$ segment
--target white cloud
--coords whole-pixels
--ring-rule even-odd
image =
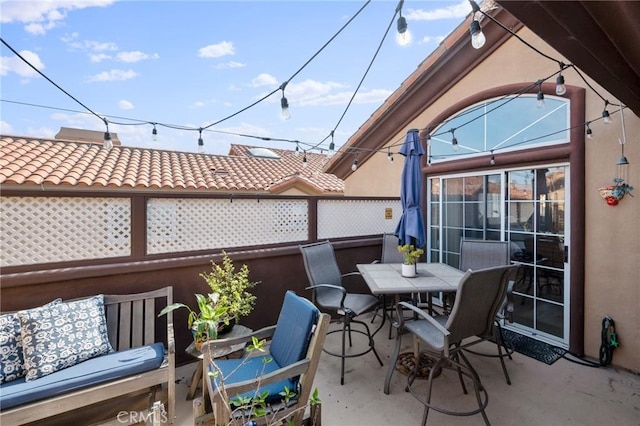
[[[137,77],[138,74],[134,70],[129,70],[111,69],[113,70],[103,72],[90,77],[89,76],[88,82],[120,81],[127,80]]]
[[[118,103],[118,107],[121,109],[126,110],[130,110],[135,108],[133,104],[130,102],[126,100],[120,100]]]
[[[259,87],[272,85],[277,85],[278,82],[277,79],[269,74],[265,73],[261,73],[251,81],[250,86],[253,87]]]
[[[106,54],[100,53],[101,54],[97,54],[91,55],[89,57],[91,62],[95,63],[99,63],[105,60],[111,59],[111,56]]]
[[[247,66],[245,65],[247,64],[234,61],[230,61],[225,63],[219,64],[214,67],[217,69],[225,69],[242,68]]]
[[[57,27],[65,19],[68,12],[72,10],[81,9],[89,7],[105,7],[112,4],[115,0],[54,0],[50,1],[32,1],[27,4],[23,1],[2,1],[2,13],[0,16],[0,23],[4,24],[14,22],[25,23],[25,31],[37,35],[45,34],[47,30]]]
[[[9,57],[0,57],[0,75],[5,76],[10,72],[14,72],[22,77],[34,77],[38,75],[38,73],[30,67],[23,61],[19,58],[14,56]],[[39,70],[46,68],[36,53],[26,50],[24,50],[19,52],[22,57],[36,68]]]
[[[346,105],[353,95],[353,92],[348,92],[346,91],[333,94],[304,99],[296,103],[296,105],[307,106],[325,106]],[[392,91],[384,89],[376,89],[364,92],[361,91],[357,93],[353,100],[353,104],[373,104],[380,103],[387,99],[392,93]]]
[[[285,91],[286,96],[297,101],[304,101],[308,99],[314,99],[327,94],[333,90],[347,87],[346,85],[331,81],[324,83],[317,81],[308,79],[298,83],[289,83],[286,88]]]
[[[431,21],[443,19],[459,19],[465,17],[471,13],[471,8],[467,0],[464,0],[456,4],[446,7],[432,10],[414,9],[408,9],[407,13],[402,15],[408,20],[421,21]]]
[[[421,41],[420,39],[419,44],[425,44],[429,43],[434,42],[438,44],[442,42],[446,37],[447,36],[425,36]]]
[[[13,127],[8,123],[4,121],[0,120],[0,133],[7,135],[8,134],[13,134]]]
[[[205,58],[215,58],[222,57],[228,55],[235,55],[235,50],[232,42],[224,41],[217,44],[210,45],[203,47],[198,50],[198,56]]]
[[[112,42],[104,42],[89,40],[80,40],[80,35],[76,32],[64,36],[60,39],[69,47],[73,49],[83,50],[87,50],[93,52],[118,51],[118,47],[116,43]]]
[[[138,51],[131,51],[129,52],[121,52],[116,55],[116,60],[127,63],[132,63],[137,62],[148,59],[158,59],[160,55],[156,54],[148,54]]]

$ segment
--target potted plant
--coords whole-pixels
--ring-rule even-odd
[[[197,351],[201,350],[202,344],[209,339],[216,339],[218,335],[218,329],[219,325],[224,319],[226,314],[227,308],[219,304],[219,295],[215,293],[211,293],[206,297],[201,294],[195,294],[199,311],[192,310],[188,305],[181,303],[174,303],[163,308],[158,316],[160,316],[179,308],[185,308],[189,310],[188,321],[188,327],[192,331]]]
[[[212,267],[210,272],[206,273],[201,273],[200,275],[210,287],[211,292],[218,295],[217,305],[226,310],[221,322],[226,326],[225,329],[218,327],[218,334],[222,334],[233,326],[238,321],[241,316],[247,316],[252,310],[255,304],[256,298],[249,290],[257,285],[260,282],[253,282],[249,280],[249,267],[244,263],[237,272],[231,258],[223,250],[223,258],[221,264],[217,264],[212,261]]]
[[[411,244],[407,244],[398,246],[398,251],[403,254],[404,258],[401,275],[407,277],[415,277],[417,273],[416,264],[420,256],[424,253],[424,249],[417,248]]]

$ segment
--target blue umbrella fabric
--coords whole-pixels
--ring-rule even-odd
[[[403,212],[394,234],[399,238],[399,245],[412,244],[418,248],[423,248],[426,244],[426,236],[421,207],[422,183],[421,156],[425,154],[420,141],[418,129],[412,129],[408,131],[405,142],[400,149],[399,153],[405,156],[405,160],[402,173],[401,190],[401,203],[403,208]]]

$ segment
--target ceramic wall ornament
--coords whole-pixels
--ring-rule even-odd
[[[633,189],[633,187],[625,183],[623,179],[619,178],[614,178],[614,185],[610,185],[599,188],[599,192],[602,198],[606,201],[608,205],[613,206],[617,205],[622,198],[627,194],[632,196],[631,192]]]

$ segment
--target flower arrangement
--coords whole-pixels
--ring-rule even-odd
[[[207,296],[200,294],[195,294],[199,311],[192,310],[188,305],[181,303],[174,303],[163,308],[158,316],[164,315],[171,311],[181,308],[185,308],[189,311],[188,318],[188,327],[192,330],[198,351],[203,342],[209,339],[217,339],[218,333],[218,327],[220,322],[224,320],[226,313],[226,308],[219,305],[218,302],[219,294],[212,293]]]
[[[404,258],[404,264],[410,265],[414,265],[422,254],[424,253],[424,250],[419,248],[415,248],[415,246],[411,244],[407,244],[398,246],[398,251],[403,254]]]
[[[232,321],[238,321],[240,316],[247,316],[252,311],[257,297],[248,291],[260,282],[253,282],[249,280],[249,267],[244,263],[237,272],[231,258],[223,250],[223,257],[221,265],[212,261],[212,268],[210,272],[206,273],[201,273],[200,275],[210,287],[211,292],[218,295],[217,305],[225,310],[223,322],[228,325]]]

